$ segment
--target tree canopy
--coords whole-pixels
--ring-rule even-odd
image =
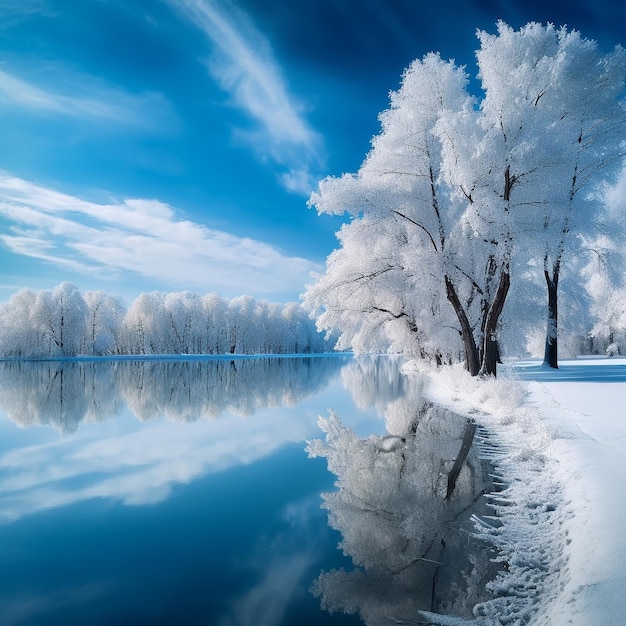
[[[404,72],[400,88],[390,94],[390,108],[380,114],[381,130],[357,173],[325,178],[308,201],[319,213],[348,214],[350,219],[337,234],[341,246],[328,257],[325,273],[317,276],[304,295],[304,303],[318,318],[318,328],[339,333],[339,346],[359,351],[376,350],[407,352],[433,361],[454,361],[462,355],[471,374],[495,374],[504,318],[515,320],[516,310],[504,312],[509,294],[540,273],[548,288],[549,308],[546,344],[556,346],[556,291],[563,263],[582,249],[583,243],[605,218],[603,204],[593,187],[619,167],[623,153],[626,125],[624,98],[626,55],[622,47],[603,55],[595,42],[564,28],[531,23],[517,31],[500,21],[495,35],[480,31],[477,61],[480,95],[472,94],[467,71],[433,53],[413,62]]]

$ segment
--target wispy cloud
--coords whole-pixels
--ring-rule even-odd
[[[173,107],[162,94],[151,92],[140,94],[133,94],[89,76],[73,73],[65,68],[46,66],[45,78],[38,76],[37,84],[0,68],[0,102],[6,106],[15,106],[35,112],[113,123],[126,129],[131,128],[142,130],[161,130],[167,132],[179,127],[179,121]],[[50,83],[54,88],[46,87]]]
[[[0,0],[0,12],[2,16],[2,20],[0,20],[0,30],[8,29],[20,22],[28,19],[33,16],[41,14],[47,14],[51,11],[48,7],[48,0]]]
[[[302,108],[289,92],[280,67],[273,56],[270,44],[245,12],[231,2],[216,2],[212,0],[165,0],[202,31],[214,45],[214,54],[207,65],[210,74],[231,97],[233,103],[258,123],[259,133],[248,135],[257,148],[287,170],[279,177],[284,187],[290,191],[308,193],[311,187],[310,167],[320,167],[322,146],[321,138],[303,116]]]
[[[320,269],[312,262],[303,258],[286,256],[270,245],[253,239],[239,237],[181,218],[175,209],[157,200],[132,199],[106,204],[95,203],[40,186],[13,176],[0,174],[0,215],[10,223],[8,232],[0,233],[0,240],[12,252],[41,260],[74,271],[105,277],[120,276],[122,272],[131,272],[165,285],[205,291],[217,290],[225,294],[244,293],[264,296],[301,289],[309,278],[310,271]]]

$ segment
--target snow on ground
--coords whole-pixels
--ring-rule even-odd
[[[555,432],[551,453],[560,465],[559,475],[566,499],[571,501],[573,516],[567,525],[569,536],[569,577],[558,600],[549,607],[547,617],[550,624],[626,624],[626,483],[626,359],[579,359],[562,363],[558,372],[534,368],[523,368],[520,376],[536,378],[529,384],[530,400],[538,407],[541,417]]]
[[[460,413],[472,416],[490,433],[485,449],[506,486],[492,501],[500,520],[493,527],[490,520],[477,520],[477,530],[499,547],[507,566],[492,585],[496,597],[476,607],[476,624],[514,624],[594,626],[626,624],[626,477],[626,358],[582,358],[561,362],[559,371],[544,368],[536,362],[522,362],[504,368],[499,380],[478,381],[455,369],[432,374],[428,395]],[[454,622],[441,618],[441,624]]]

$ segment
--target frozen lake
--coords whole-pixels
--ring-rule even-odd
[[[406,620],[422,607],[467,616],[491,572],[486,570],[487,548],[470,540],[466,509],[485,490],[484,471],[474,451],[470,452],[450,496],[448,476],[467,428],[465,420],[422,405],[418,381],[402,376],[394,359],[335,356],[309,357],[20,362],[0,362],[0,611],[3,626],[104,625],[116,624],[254,626],[381,623],[380,616]],[[347,432],[311,458],[306,442],[326,437],[317,420],[335,410]],[[386,425],[412,424],[411,432],[400,438],[383,437]],[[356,607],[356,616],[343,612]]]

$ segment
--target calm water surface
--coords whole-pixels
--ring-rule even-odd
[[[441,534],[484,486],[475,479],[479,465],[462,474],[453,498],[442,505],[442,477],[458,450],[465,423],[425,414],[407,440],[369,436],[385,434],[385,420],[396,425],[420,408],[419,386],[402,376],[394,359],[334,356],[309,358],[32,362],[0,362],[0,622],[3,626],[104,625],[179,625],[258,626],[380,623],[378,610],[399,619],[416,611],[415,596],[428,597],[428,608],[451,608],[432,605],[433,580],[447,580],[446,572],[425,562],[443,562]],[[307,441],[326,438],[317,421],[331,410],[336,411],[351,435],[330,442],[315,458],[307,453]],[[466,589],[452,610],[463,615],[474,602],[474,588],[486,574],[473,567],[460,583]],[[389,531],[410,521],[428,532]],[[407,455],[428,465],[406,472]],[[370,497],[366,507],[353,501],[356,493]],[[371,588],[385,593],[377,599]]]

